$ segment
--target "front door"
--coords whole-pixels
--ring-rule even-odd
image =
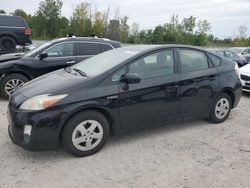
[[[136,84],[129,84],[127,89],[125,90],[121,83],[119,83],[119,92],[120,114],[120,120],[121,126],[123,131],[136,129],[142,127],[154,126],[154,125],[162,123],[168,120],[174,119],[178,118],[179,110],[178,85],[179,76],[176,72],[174,49],[166,49],[166,50],[154,52],[138,59],[128,65],[128,72],[133,73],[137,73],[141,78],[141,82]]]
[[[54,46],[50,48],[43,52],[48,54],[48,57],[44,59],[40,60],[38,59],[36,62],[36,69],[38,69],[40,75],[36,75],[39,76],[65,67],[74,65],[76,63],[76,59],[74,53],[74,45],[76,44],[69,42],[66,43],[61,43]]]

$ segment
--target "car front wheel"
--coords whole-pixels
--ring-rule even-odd
[[[213,104],[210,114],[209,119],[210,122],[215,123],[221,123],[225,121],[228,117],[230,114],[232,106],[232,101],[231,97],[227,94],[225,93],[221,93],[216,99]]]
[[[89,110],[78,114],[72,117],[66,124],[63,130],[62,137],[62,143],[64,147],[67,151],[75,156],[79,157],[83,157],[88,156],[94,154],[103,148],[106,142],[109,135],[110,130],[109,128],[109,124],[106,118],[100,113],[96,111]]]
[[[12,74],[5,76],[1,81],[0,85],[0,89],[1,93],[4,98],[8,99],[11,94],[15,91],[15,89],[22,87],[24,83],[28,82],[30,80],[24,76],[20,74]]]

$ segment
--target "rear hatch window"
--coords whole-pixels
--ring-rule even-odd
[[[0,16],[0,26],[13,27],[27,27],[27,25],[23,19],[19,17],[11,16]]]

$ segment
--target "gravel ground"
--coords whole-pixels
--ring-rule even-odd
[[[0,98],[0,108],[1,112],[0,117],[0,187],[17,187],[21,188],[34,187],[46,188],[53,187],[108,187],[165,187],[186,187],[223,187],[227,188],[234,187],[250,187],[250,120],[249,116],[250,94],[244,94],[239,105],[231,114],[229,118],[225,123],[216,125],[208,123],[204,120],[198,120],[179,123],[142,131],[135,133],[111,138],[104,149],[95,155],[84,158],[76,158],[68,154],[62,150],[43,152],[28,152],[12,144],[7,132],[6,108],[7,102]]]

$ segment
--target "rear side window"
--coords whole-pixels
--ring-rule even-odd
[[[11,16],[0,16],[0,26],[1,26],[5,27],[3,26],[18,27],[27,27],[26,23],[25,22],[22,18]]]
[[[193,50],[184,49],[180,49],[179,51],[181,63],[181,68],[183,73],[190,72],[192,72],[207,69],[208,67],[208,61],[206,55],[202,52],[197,51]]]
[[[95,55],[101,53],[101,51],[98,43],[77,43],[77,54],[78,56],[89,55]]]
[[[221,61],[222,60],[218,57],[209,53],[207,53],[208,56],[210,60],[213,64],[213,65],[218,66],[220,65]]]
[[[102,49],[103,52],[114,49],[109,45],[107,44],[99,44],[101,49]]]

